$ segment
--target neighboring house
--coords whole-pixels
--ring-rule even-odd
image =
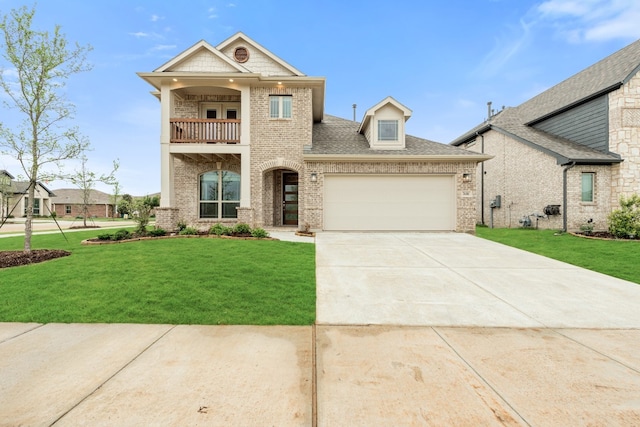
[[[389,96],[367,111],[361,123],[324,115],[325,78],[307,76],[242,33],[238,33],[216,46],[200,41],[154,71],[138,74],[155,88],[154,94],[161,100],[161,205],[157,210],[156,225],[173,230],[180,220],[203,229],[217,222],[243,222],[255,227],[285,226],[329,230],[450,230],[473,232],[475,225],[475,181],[477,164],[489,156],[406,135],[405,123],[411,115],[410,110]]]
[[[56,196],[52,199],[53,206],[53,210],[58,217],[84,217],[84,211],[83,190],[79,189],[55,189]],[[115,209],[112,195],[94,189],[89,191],[89,196],[87,208],[87,217],[92,218],[109,218],[114,217]]]
[[[478,174],[478,221],[498,227],[519,227],[524,216],[537,214],[545,217],[531,216],[532,224],[544,228],[574,230],[589,222],[597,229],[607,229],[607,215],[619,206],[620,197],[640,193],[640,44],[639,40],[518,106],[502,110],[483,123],[453,141],[452,145],[491,155],[493,159],[483,163]]]
[[[0,218],[5,218],[10,215],[14,217],[26,216],[26,209],[28,202],[28,192],[29,182],[15,181],[13,175],[4,170],[0,170],[0,208],[2,213]],[[56,195],[40,182],[37,182],[34,192],[34,207],[33,216],[48,216],[52,213],[51,198]]]

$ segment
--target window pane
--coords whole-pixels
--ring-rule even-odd
[[[33,214],[35,215],[39,215],[40,213],[40,199],[34,199],[34,203]]]
[[[286,97],[282,97],[283,112],[282,117],[285,118],[291,118],[292,116],[292,97],[288,96],[284,96]]]
[[[222,200],[233,200],[235,201],[240,200],[240,175],[234,172],[224,171],[222,174]]]
[[[398,122],[394,120],[378,120],[378,140],[387,140],[394,141],[398,140]]]
[[[218,200],[218,172],[209,172],[204,174],[200,178],[200,200]]]
[[[594,198],[593,199],[593,194],[594,173],[582,173],[582,196],[581,200],[584,202],[593,202]]]
[[[218,218],[218,203],[206,202],[202,202],[204,203],[200,203],[200,218]]]
[[[222,203],[222,218],[237,218],[237,209],[235,208],[239,207],[239,203],[235,202],[231,203],[225,202],[227,203]]]
[[[275,96],[270,96],[270,117],[273,118],[278,118],[279,116],[279,98],[281,97]]]

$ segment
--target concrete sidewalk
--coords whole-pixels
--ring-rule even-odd
[[[320,233],[316,238],[317,282],[317,325],[300,327],[127,325],[0,324],[0,425],[136,426],[141,425],[361,426],[412,425],[541,425],[545,426],[640,425],[640,286],[467,235],[418,233]]]
[[[210,425],[293,426],[480,425],[484,426],[521,425],[579,426],[584,425],[640,425],[640,330],[536,329],[363,326],[274,327],[226,326],[0,324],[0,426],[71,426]]]

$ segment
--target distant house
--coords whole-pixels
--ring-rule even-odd
[[[585,223],[593,224],[595,229],[606,229],[608,213],[619,207],[619,197],[640,193],[640,39],[615,53],[518,106],[505,109],[496,114],[489,114],[489,119],[452,141],[451,145],[494,156],[479,167],[477,183],[477,221],[499,227],[516,227],[530,220],[541,228],[577,230]]]
[[[55,189],[56,196],[53,199],[53,209],[57,217],[80,217],[84,215],[83,206],[84,206],[83,197],[83,191],[79,189]],[[114,216],[116,211],[112,196],[106,193],[94,189],[90,190],[89,203],[87,206],[87,216],[97,218],[109,218]]]
[[[2,214],[0,217],[5,218],[10,215],[15,217],[20,216],[26,216],[26,209],[28,202],[28,192],[29,182],[25,181],[14,181],[14,176],[4,170],[0,170],[0,207]],[[37,182],[34,193],[34,207],[33,216],[49,216],[51,212],[51,198],[56,195],[40,182]]]

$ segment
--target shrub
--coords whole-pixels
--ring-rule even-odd
[[[269,237],[269,233],[265,230],[261,228],[254,228],[251,233],[252,237],[259,238],[265,238]]]
[[[242,223],[237,223],[233,229],[233,233],[236,234],[242,235],[251,234],[251,228],[248,224]]]
[[[198,234],[198,230],[196,228],[192,227],[185,227],[179,231],[179,235],[196,235]]]
[[[187,224],[186,221],[182,220],[179,220],[177,224],[177,228],[178,232],[179,232],[187,228]]]
[[[164,236],[167,234],[165,230],[159,227],[157,227],[153,229],[148,231],[148,233],[150,236],[157,237]]]
[[[112,236],[112,240],[119,241],[128,239],[132,237],[132,234],[128,230],[123,229],[116,231]]]
[[[232,229],[231,228],[226,226],[221,223],[217,223],[212,226],[211,226],[209,230],[209,234],[214,234],[218,236],[223,235],[230,235],[232,231]]]
[[[111,233],[101,233],[103,234],[98,234],[97,238],[100,240],[112,240],[113,236]]]
[[[636,193],[628,198],[621,196],[620,203],[621,208],[614,211],[608,216],[609,232],[616,237],[621,238],[638,238],[640,235],[640,196],[639,197]]]

